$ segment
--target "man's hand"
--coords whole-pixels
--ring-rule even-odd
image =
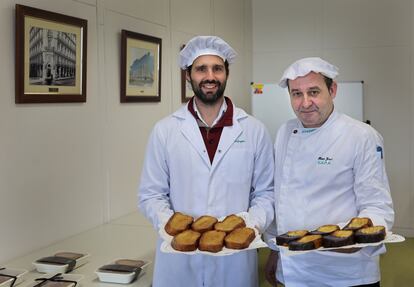
[[[276,275],[275,274],[277,269],[278,253],[277,251],[271,250],[271,252],[268,257],[265,267],[265,277],[268,282],[273,286],[277,286],[277,285]]]

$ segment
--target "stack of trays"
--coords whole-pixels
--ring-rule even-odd
[[[67,273],[80,266],[86,263],[87,261],[86,259],[91,255],[87,254],[78,253],[70,252],[58,252],[52,256],[44,257],[39,259],[32,263],[38,272],[43,273]]]

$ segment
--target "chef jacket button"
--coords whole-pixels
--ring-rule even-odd
[[[207,150],[203,150],[204,154],[206,151]]]
[[[218,152],[221,153],[221,150],[219,148]]]
[[[295,134],[299,131],[296,129],[292,131],[294,132],[293,133]]]

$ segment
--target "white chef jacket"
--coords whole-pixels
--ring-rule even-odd
[[[326,122],[320,128],[304,128],[298,119],[290,120],[279,129],[275,144],[275,199],[276,225],[269,229],[265,237],[270,238],[288,231],[302,229],[313,230],[322,225],[329,224],[338,224],[343,225],[353,217],[370,217],[375,225],[383,225],[390,231],[395,217],[384,162],[382,137],[371,126],[351,118],[334,110]],[[349,286],[373,283],[380,280],[379,264],[379,254],[386,252],[384,246],[378,247],[366,247],[357,252],[348,254],[318,251],[288,256],[281,250],[278,263],[277,278],[288,287],[313,286],[317,287],[328,286]]]
[[[175,210],[196,217],[208,214],[217,217],[248,211],[250,218],[260,230],[264,231],[272,221],[274,216],[273,193],[274,160],[271,140],[262,123],[247,114],[242,110],[234,107],[233,126],[224,126],[214,159],[211,163],[198,125],[195,118],[188,110],[187,106],[184,106],[175,113],[157,123],[152,132],[149,141],[139,189],[139,208],[157,229]],[[186,286],[258,286],[257,265],[257,250],[244,251],[230,256],[219,256],[175,254],[164,253],[160,251],[161,238],[158,238],[153,281],[153,286],[175,286],[179,287]]]

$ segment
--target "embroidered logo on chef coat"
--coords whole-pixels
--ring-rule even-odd
[[[317,129],[315,128],[306,128],[302,129],[301,133],[304,134],[311,133],[315,131]]]
[[[242,138],[238,137],[235,141],[235,143],[242,143],[246,142],[246,140]]]
[[[319,165],[330,165],[332,162],[333,158],[327,157],[323,157],[319,156],[317,161]]]

